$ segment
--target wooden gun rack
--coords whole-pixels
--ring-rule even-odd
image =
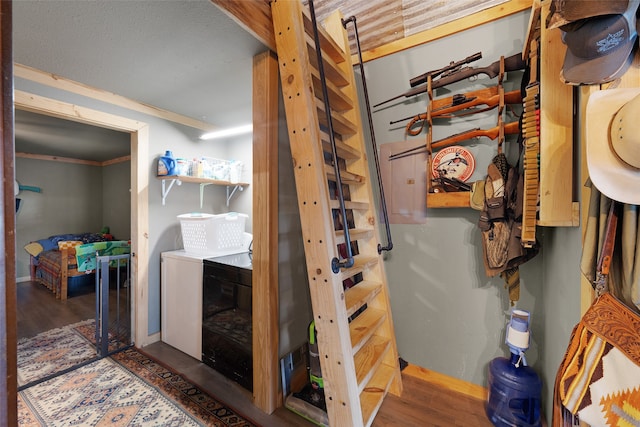
[[[427,161],[427,188],[426,203],[428,208],[470,207],[470,191],[440,192],[434,191],[434,177],[432,173],[432,135],[433,123],[431,113],[434,104],[431,75],[427,77],[427,89],[428,99],[426,125],[427,130],[426,139]],[[497,109],[497,124],[499,131],[497,139],[498,143],[498,152],[501,152],[505,137],[503,116],[505,106],[503,81],[505,72],[504,61],[504,55],[500,59],[500,72],[498,76],[498,83],[499,103]]]

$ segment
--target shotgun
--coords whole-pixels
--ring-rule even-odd
[[[482,137],[486,137],[492,140],[497,138],[501,127],[497,126],[493,128],[484,130],[484,129],[477,128],[459,133],[431,143],[431,150],[441,149],[469,139]],[[424,145],[420,145],[398,153],[392,154],[389,156],[389,160],[393,160],[427,151],[427,147]],[[518,134],[520,131],[519,122],[517,121],[504,124],[504,134]]]
[[[443,117],[451,117],[452,113],[470,109],[472,110],[457,115],[460,116],[487,111],[496,107],[500,101],[500,97],[498,87],[486,88],[464,94],[458,94],[451,97],[443,98],[432,101],[431,118]],[[408,120],[412,120],[406,126],[406,131],[408,135],[415,136],[419,135],[424,127],[427,117],[427,113],[422,113],[417,115],[406,117],[399,120],[391,121],[390,124],[393,124]],[[520,89],[504,93],[504,100],[505,104],[518,104],[522,102],[522,97]],[[419,128],[413,129],[418,122],[422,122]],[[485,108],[472,108],[485,105]]]
[[[484,74],[491,78],[495,78],[500,72],[500,59],[486,67],[467,67],[456,72],[432,81],[431,88],[434,89],[448,85],[477,75]],[[522,70],[526,67],[526,63],[522,60],[521,52],[504,59],[504,72]],[[428,84],[417,86],[411,89],[406,92],[396,96],[374,105],[374,108],[403,97],[408,97],[427,92],[428,88]]]

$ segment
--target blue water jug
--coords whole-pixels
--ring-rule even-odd
[[[162,155],[158,160],[157,176],[176,175],[176,160],[173,156],[172,152],[168,149],[163,157]]]
[[[486,413],[491,422],[498,427],[541,427],[541,397],[542,383],[538,375],[532,368],[520,364],[520,355],[512,353],[510,359],[499,357],[492,360],[489,365],[489,373],[488,377],[489,391],[488,402],[486,408]]]

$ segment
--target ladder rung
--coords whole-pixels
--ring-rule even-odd
[[[339,134],[349,136],[353,135],[357,133],[357,126],[353,123],[347,119],[341,114],[337,111],[332,109],[331,111],[332,115],[332,122],[334,131]],[[323,126],[328,127],[328,122],[327,122],[325,109],[323,101],[317,98],[315,99],[318,115],[318,119],[319,123]]]
[[[371,425],[376,414],[382,403],[382,402],[395,375],[395,368],[383,364],[379,368],[372,379],[367,385],[364,390],[360,395],[360,403],[363,416],[363,422],[366,427]]]
[[[345,206],[345,209],[359,210],[360,211],[369,209],[369,203],[367,202],[362,202],[346,201],[344,202]],[[331,209],[339,209],[340,205],[338,200],[332,200],[331,199],[330,204]]]
[[[323,66],[326,78],[338,87],[344,87],[348,85],[349,81],[337,64],[327,55],[323,55]],[[311,36],[307,35],[307,44],[310,63],[313,68],[318,69],[317,54],[315,50],[315,45]]]
[[[356,311],[366,304],[370,302],[380,293],[382,286],[379,282],[365,281],[360,282],[345,291],[345,304],[347,312],[347,317],[351,317]]]
[[[354,265],[350,268],[341,270],[337,279],[338,280],[343,281],[354,276],[359,273],[363,272],[364,270],[377,264],[378,260],[378,256],[371,256],[355,255],[354,258]]]
[[[353,103],[339,88],[329,81],[327,79],[327,89],[331,107],[337,111],[345,111],[353,109]],[[319,73],[316,69],[312,69],[311,72],[314,89],[316,96],[320,99],[322,99],[322,84]]]
[[[372,237],[373,229],[350,229],[349,231],[351,240],[366,239]],[[336,245],[337,244],[345,243],[344,234],[343,230],[335,230]]]
[[[336,146],[337,156],[346,160],[350,160],[359,159],[361,156],[361,152],[357,149],[350,146],[344,143],[337,137],[335,138]],[[331,144],[330,140],[329,135],[324,129],[320,129],[320,135],[324,151],[328,152],[332,152]]]
[[[376,335],[374,335],[368,341],[364,347],[355,355],[354,360],[356,373],[356,377],[358,384],[359,392],[362,392],[365,387],[374,374],[377,368],[381,366],[384,357],[390,346],[390,342],[389,339]]]
[[[343,184],[361,184],[365,182],[365,180],[363,176],[355,174],[342,170],[340,172],[340,176]],[[332,165],[325,164],[324,167],[327,178],[332,180],[336,180],[335,170]]]
[[[378,328],[386,319],[386,311],[369,307],[364,311],[349,324],[350,336],[354,355],[361,349]]]
[[[339,64],[345,61],[346,59],[345,53],[331,37],[327,33],[325,29],[320,25],[318,25],[318,32],[320,40],[321,49],[335,62]],[[303,17],[305,32],[313,38],[313,24],[311,20],[310,13],[307,8],[303,8]]]

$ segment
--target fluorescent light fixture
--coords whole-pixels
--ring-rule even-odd
[[[245,125],[231,128],[229,128],[215,131],[204,134],[199,138],[202,140],[207,140],[216,139],[233,136],[244,134],[252,132],[252,124]]]

